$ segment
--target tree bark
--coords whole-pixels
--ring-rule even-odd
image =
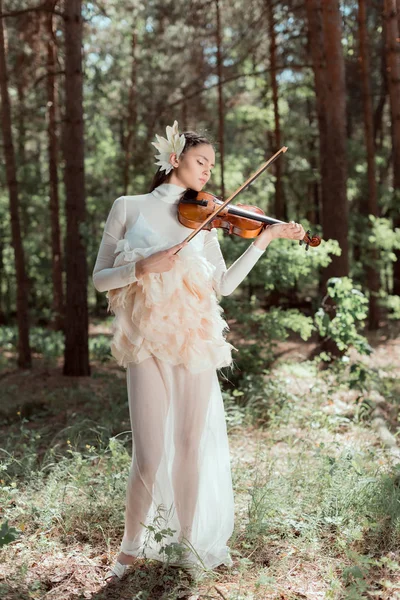
[[[12,123],[11,110],[8,87],[8,76],[6,60],[6,51],[4,31],[4,21],[0,18],[0,83],[2,128],[7,182],[9,197],[12,240],[15,264],[17,297],[16,296],[17,312],[18,334],[17,362],[18,367],[26,369],[32,366],[29,336],[28,284],[25,263],[24,251],[21,236],[21,229],[19,215],[19,196],[14,147],[13,143],[11,123]],[[2,0],[0,0],[0,14],[2,11]]]
[[[32,60],[29,59],[25,51],[25,42],[31,46],[35,46],[32,39],[34,36],[34,28],[30,22],[28,15],[24,15],[16,18],[16,31],[18,38],[18,49],[16,56],[14,75],[17,89],[17,97],[16,108],[14,116],[14,121],[17,125],[16,146],[16,156],[17,176],[20,182],[19,191],[20,221],[21,219],[21,232],[24,239],[28,238],[30,225],[29,220],[28,202],[29,202],[28,196],[25,192],[27,172],[26,143],[26,92],[28,84],[28,79],[27,75],[32,71]]]
[[[332,277],[348,276],[348,211],[346,187],[347,176],[346,161],[346,120],[344,63],[341,45],[341,17],[338,0],[327,3],[316,0],[306,0],[306,7],[309,30],[310,49],[313,65],[316,93],[316,102],[320,140],[320,159],[322,202],[322,211],[321,220],[325,239],[337,239],[342,251],[341,256],[333,258],[331,263],[322,272],[321,291],[325,290],[327,280]]]
[[[313,225],[320,225],[320,187],[318,181],[311,181],[308,186],[306,218]],[[317,172],[318,167],[315,152],[315,141],[310,135],[309,148],[309,160],[311,169],[313,173]],[[306,100],[308,120],[310,131],[313,131],[313,116],[311,108],[311,103],[309,97]]]
[[[56,330],[64,330],[63,286],[62,277],[62,262],[61,239],[59,216],[58,167],[58,146],[57,123],[57,95],[55,74],[57,70],[57,48],[53,30],[53,14],[49,11],[45,16],[46,22],[47,38],[47,78],[46,82],[48,117],[47,130],[48,138],[50,200],[50,212],[52,259],[52,269],[53,297],[52,306],[54,318],[52,327]],[[49,8],[54,5],[54,0],[49,0]]]
[[[90,369],[88,353],[88,322],[86,245],[84,235],[86,219],[84,165],[83,83],[82,68],[82,27],[81,0],[68,0],[65,4],[64,18],[65,22],[65,116],[64,145],[66,204],[67,230],[65,250],[66,261],[66,337],[63,374],[77,376],[90,375]]]
[[[397,15],[398,29],[400,32],[400,0],[396,0]]]
[[[359,10],[358,14],[359,30],[359,53],[361,76],[363,98],[364,118],[365,136],[367,155],[367,176],[368,186],[366,196],[366,202],[363,198],[361,205],[362,212],[368,219],[368,215],[378,216],[378,206],[375,161],[375,150],[373,124],[373,110],[370,80],[370,63],[368,45],[366,14],[366,0],[359,0]],[[379,325],[379,313],[378,296],[380,288],[380,280],[379,273],[374,265],[378,258],[378,253],[376,248],[373,247],[368,249],[366,270],[367,284],[369,291],[369,307],[368,326],[370,330],[376,330]]]
[[[134,28],[131,41],[131,81],[129,91],[127,126],[127,133],[125,141],[124,181],[124,195],[128,194],[128,189],[132,165],[132,160],[133,156],[132,147],[134,145],[137,122],[137,59],[136,55],[137,41],[137,30]]]
[[[400,202],[400,49],[397,7],[396,0],[384,0],[385,36],[385,46],[391,119],[392,145],[393,185],[394,190],[393,205],[393,224],[395,228],[400,227],[400,219],[398,207]],[[400,295],[400,250],[395,251],[397,261],[393,264],[393,294]]]
[[[281,146],[281,138],[280,119],[278,99],[277,68],[277,51],[275,29],[275,22],[273,5],[272,0],[267,0],[268,17],[270,44],[270,69],[274,114],[274,127],[275,147],[274,152],[278,151]],[[275,171],[275,205],[274,214],[277,219],[287,221],[287,218],[282,180],[282,168],[283,162],[279,160],[274,163]]]
[[[225,197],[224,164],[224,116],[223,93],[222,68],[221,43],[221,34],[220,11],[219,0],[215,0],[216,12],[216,36],[217,58],[218,89],[218,113],[219,117],[218,122],[218,127],[219,135],[218,133],[220,155],[221,175],[221,182],[220,186],[222,199],[226,198]]]
[[[383,130],[383,114],[388,92],[385,48],[383,47],[381,55],[381,66],[380,70],[381,74],[381,86],[379,100],[374,113],[374,136],[375,150],[381,149],[384,137]],[[383,30],[385,26],[383,18],[383,28]]]

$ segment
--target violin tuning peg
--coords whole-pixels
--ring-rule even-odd
[[[307,229],[306,234],[308,240],[306,244],[306,248],[305,248],[307,252],[309,249],[309,245],[311,237],[311,232],[312,231],[308,230]]]
[[[303,244],[303,240],[299,240],[299,245],[302,246]]]

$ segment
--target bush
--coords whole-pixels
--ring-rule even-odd
[[[297,309],[291,309],[285,310],[279,307],[275,307],[266,312],[259,308],[259,303],[256,297],[252,296],[250,303],[231,299],[228,306],[229,316],[237,321],[240,338],[240,343],[235,343],[239,351],[237,358],[234,356],[238,371],[243,373],[264,374],[268,372],[270,366],[274,360],[277,343],[288,338],[290,331],[298,333],[303,340],[308,340],[314,329],[312,318],[304,315]],[[235,378],[235,372],[233,378],[236,384],[241,376]]]
[[[327,296],[323,299],[322,304],[315,315],[315,325],[320,335],[327,340],[332,340],[341,351],[348,352],[351,347],[353,347],[362,354],[370,354],[372,350],[366,339],[359,331],[364,326],[368,311],[368,300],[364,294],[357,288],[353,284],[352,280],[348,277],[329,279],[327,283]],[[332,299],[332,303],[326,302],[328,297]]]

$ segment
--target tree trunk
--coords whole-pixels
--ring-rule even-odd
[[[4,19],[0,19],[0,83],[2,127],[7,183],[9,195],[12,241],[14,249],[17,295],[16,299],[17,309],[18,335],[18,352],[17,363],[20,368],[31,368],[32,364],[29,338],[28,284],[25,263],[24,251],[21,236],[21,230],[19,216],[19,198],[14,149],[11,124],[12,123],[10,102],[8,88],[8,78],[6,60],[6,51],[4,35]],[[3,12],[2,0],[0,0],[0,13]]]
[[[272,0],[267,0],[270,44],[270,70],[274,112],[274,125],[275,147],[274,152],[278,151],[281,146],[281,139],[280,120],[278,100],[277,67],[277,51],[275,29],[275,23]],[[276,160],[274,165],[275,169],[275,203],[274,216],[278,219],[287,221],[287,217],[282,181],[282,168],[283,162],[280,160]]]
[[[45,17],[48,40],[47,41],[47,66],[48,74],[47,79],[48,137],[50,199],[50,212],[52,259],[53,302],[52,306],[54,318],[52,327],[56,330],[64,330],[64,316],[62,270],[61,236],[59,218],[58,168],[57,110],[56,72],[57,68],[56,60],[57,50],[53,29],[53,16],[50,11]],[[49,0],[49,10],[53,7],[55,1]]]
[[[82,72],[82,25],[81,0],[68,0],[65,4],[65,119],[64,142],[65,176],[67,231],[65,248],[66,264],[66,336],[63,374],[77,376],[90,375],[90,369],[88,353],[88,324],[86,247],[84,234],[86,221],[84,166],[84,140]]]
[[[361,211],[368,219],[368,215],[378,216],[378,206],[375,161],[375,150],[373,124],[373,110],[370,80],[370,65],[367,34],[366,15],[366,0],[359,0],[359,10],[358,14],[359,28],[359,52],[361,75],[363,97],[364,117],[365,137],[367,154],[367,168],[368,190],[366,194],[366,201],[363,199],[361,203]],[[369,248],[367,257],[368,263],[366,267],[367,283],[369,291],[369,310],[368,325],[370,330],[376,330],[379,326],[379,315],[378,296],[380,288],[380,280],[379,273],[374,266],[378,258],[378,253],[376,247]]]
[[[341,45],[341,17],[338,0],[327,3],[316,0],[306,0],[305,4],[309,31],[309,43],[315,79],[316,103],[320,141],[319,149],[320,157],[322,209],[321,221],[324,239],[332,238],[337,240],[341,248],[341,256],[333,257],[332,261],[321,273],[319,290],[322,295],[326,294],[328,280],[332,277],[348,276],[348,212],[346,188],[346,120],[344,63]],[[339,357],[342,353],[333,340],[322,340],[319,349]],[[334,318],[336,309],[329,297],[325,303],[330,306],[329,317]]]
[[[308,185],[306,219],[313,225],[320,225],[320,190],[319,181],[311,181]],[[309,150],[309,160],[311,169],[313,173],[317,172],[318,167],[315,152],[315,141],[310,135]],[[308,97],[306,100],[309,126],[311,132],[313,129],[313,118],[310,99]]]
[[[344,61],[341,46],[341,17],[338,0],[327,3],[316,0],[306,0],[306,6],[309,29],[310,48],[315,79],[316,101],[320,139],[320,158],[322,201],[322,221],[324,239],[337,239],[342,251],[341,256],[333,258],[331,263],[322,272],[321,290],[325,290],[327,280],[332,277],[348,276],[348,211],[346,187],[347,174],[346,163],[346,121]]]
[[[29,211],[27,210],[29,200],[28,196],[25,192],[27,172],[26,143],[26,124],[25,120],[26,110],[26,104],[27,74],[30,71],[28,62],[28,58],[25,51],[25,42],[31,42],[31,35],[29,19],[26,14],[15,19],[18,38],[18,50],[16,55],[15,70],[15,79],[17,91],[17,96],[16,109],[14,117],[14,123],[16,123],[16,155],[17,177],[20,181],[19,192],[19,197],[21,232],[24,239],[27,239],[29,232]]]
[[[221,32],[220,13],[219,0],[215,0],[216,8],[216,37],[217,59],[218,89],[218,113],[219,117],[218,121],[219,129],[219,134],[218,134],[220,154],[221,174],[221,199],[225,199],[224,165],[224,112],[223,99],[222,76],[221,38]]]
[[[382,148],[384,138],[383,127],[383,118],[384,108],[388,92],[385,48],[383,47],[381,55],[381,66],[380,70],[381,74],[381,86],[379,100],[375,110],[373,122],[374,124],[374,138],[375,150],[378,150]],[[382,25],[384,30],[385,26],[384,19]]]
[[[309,51],[312,60],[315,84],[315,97],[319,137],[319,167],[321,176],[320,185],[320,223],[323,227],[323,215],[324,207],[327,201],[326,198],[330,199],[331,195],[330,184],[330,173],[328,157],[328,122],[326,106],[328,91],[326,72],[326,62],[324,48],[324,39],[322,26],[321,9],[319,0],[307,0],[305,4],[308,24],[308,41]],[[319,282],[319,292],[321,296],[325,296],[326,288],[324,282],[325,278],[320,275]]]
[[[396,228],[400,227],[400,219],[398,207],[400,202],[400,51],[398,19],[396,0],[384,0],[385,36],[385,43],[386,59],[388,78],[388,85],[390,104],[392,140],[393,189],[394,187],[393,208],[393,226]],[[400,250],[395,251],[397,261],[393,264],[393,294],[400,295]]]
[[[132,147],[134,141],[137,123],[137,59],[136,55],[137,37],[137,32],[134,28],[132,35],[131,46],[131,82],[129,90],[128,112],[127,121],[127,134],[125,142],[124,180],[124,195],[128,194],[128,189],[132,164]]]

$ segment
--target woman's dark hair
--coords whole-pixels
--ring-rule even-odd
[[[185,137],[185,145],[183,150],[180,156],[181,157],[191,148],[201,144],[208,144],[214,147],[215,142],[209,137],[193,131],[186,131],[182,133]],[[169,174],[166,174],[165,170],[161,170],[160,166],[154,176],[150,186],[149,193],[153,191],[157,187],[162,184],[167,182],[167,179],[169,179],[171,170]]]

